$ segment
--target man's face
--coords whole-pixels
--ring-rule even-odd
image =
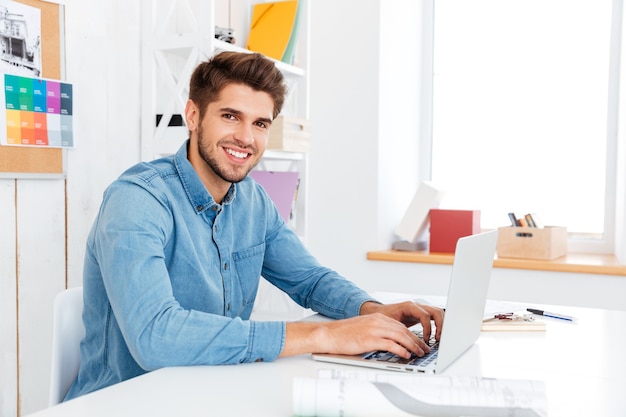
[[[197,128],[198,149],[200,156],[217,177],[227,183],[234,183],[243,180],[259,161],[266,147],[273,114],[273,102],[270,95],[264,92],[260,92],[242,84],[230,84],[223,88],[218,100],[209,104],[203,118]]]

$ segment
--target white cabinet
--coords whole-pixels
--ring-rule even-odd
[[[190,77],[197,64],[224,50],[244,51],[253,4],[263,2],[251,0],[142,0],[142,100],[141,151],[142,159],[147,161],[176,152],[188,135],[183,119],[184,108],[188,97],[188,85]],[[298,36],[294,65],[275,60],[276,65],[285,76],[288,92],[282,115],[308,119],[308,1],[301,0]],[[293,227],[303,240],[306,235],[306,188],[307,154],[273,151],[268,151],[257,169],[299,171],[300,185]],[[215,39],[215,26],[234,29],[236,42],[232,44]]]

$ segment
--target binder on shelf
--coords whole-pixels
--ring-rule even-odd
[[[480,233],[480,210],[453,210],[431,209],[430,214],[430,244],[429,248],[431,253],[450,253],[454,255],[458,239],[467,236]]]
[[[270,171],[254,170],[248,175],[263,187],[276,206],[281,216],[286,223],[290,222],[292,210],[297,194],[299,183],[299,173],[288,171]]]
[[[290,64],[294,63],[295,54],[295,50],[297,42],[299,30],[299,23],[301,11],[301,3],[299,0],[297,3],[296,14],[294,24],[291,35],[284,54],[281,60],[286,63]]]
[[[249,50],[261,53],[268,57],[290,63],[293,61],[294,50],[298,29],[298,1],[294,0],[287,0],[285,1],[279,1],[255,4],[253,8],[249,35],[246,47]]]
[[[399,225],[395,228],[395,233],[401,240],[394,243],[392,248],[396,250],[402,250],[413,251],[425,249],[428,240],[425,236],[428,228],[430,209],[438,207],[445,194],[445,192],[437,188],[430,182],[426,181],[422,181],[417,190]]]

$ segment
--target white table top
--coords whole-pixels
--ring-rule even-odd
[[[547,318],[547,330],[543,332],[483,332],[476,344],[446,370],[444,375],[479,376],[509,379],[528,379],[545,381],[548,400],[548,415],[552,417],[570,416],[617,416],[626,414],[626,312],[566,307],[551,307],[553,311],[573,316],[579,319],[574,323]],[[227,366],[167,367],[30,415],[34,417],[111,416],[121,417],[182,415],[189,416],[293,416],[292,383],[295,377],[316,377],[319,370],[328,368],[357,369],[353,367],[317,362],[311,359],[310,354],[278,360],[272,363],[257,363]]]

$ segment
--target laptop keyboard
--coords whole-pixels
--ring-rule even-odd
[[[410,358],[403,358],[393,353],[385,351],[375,351],[364,358],[366,359],[397,364],[404,364],[426,366],[436,360],[438,353],[439,342],[432,338],[429,344],[430,352],[421,357],[419,357],[412,353]]]

